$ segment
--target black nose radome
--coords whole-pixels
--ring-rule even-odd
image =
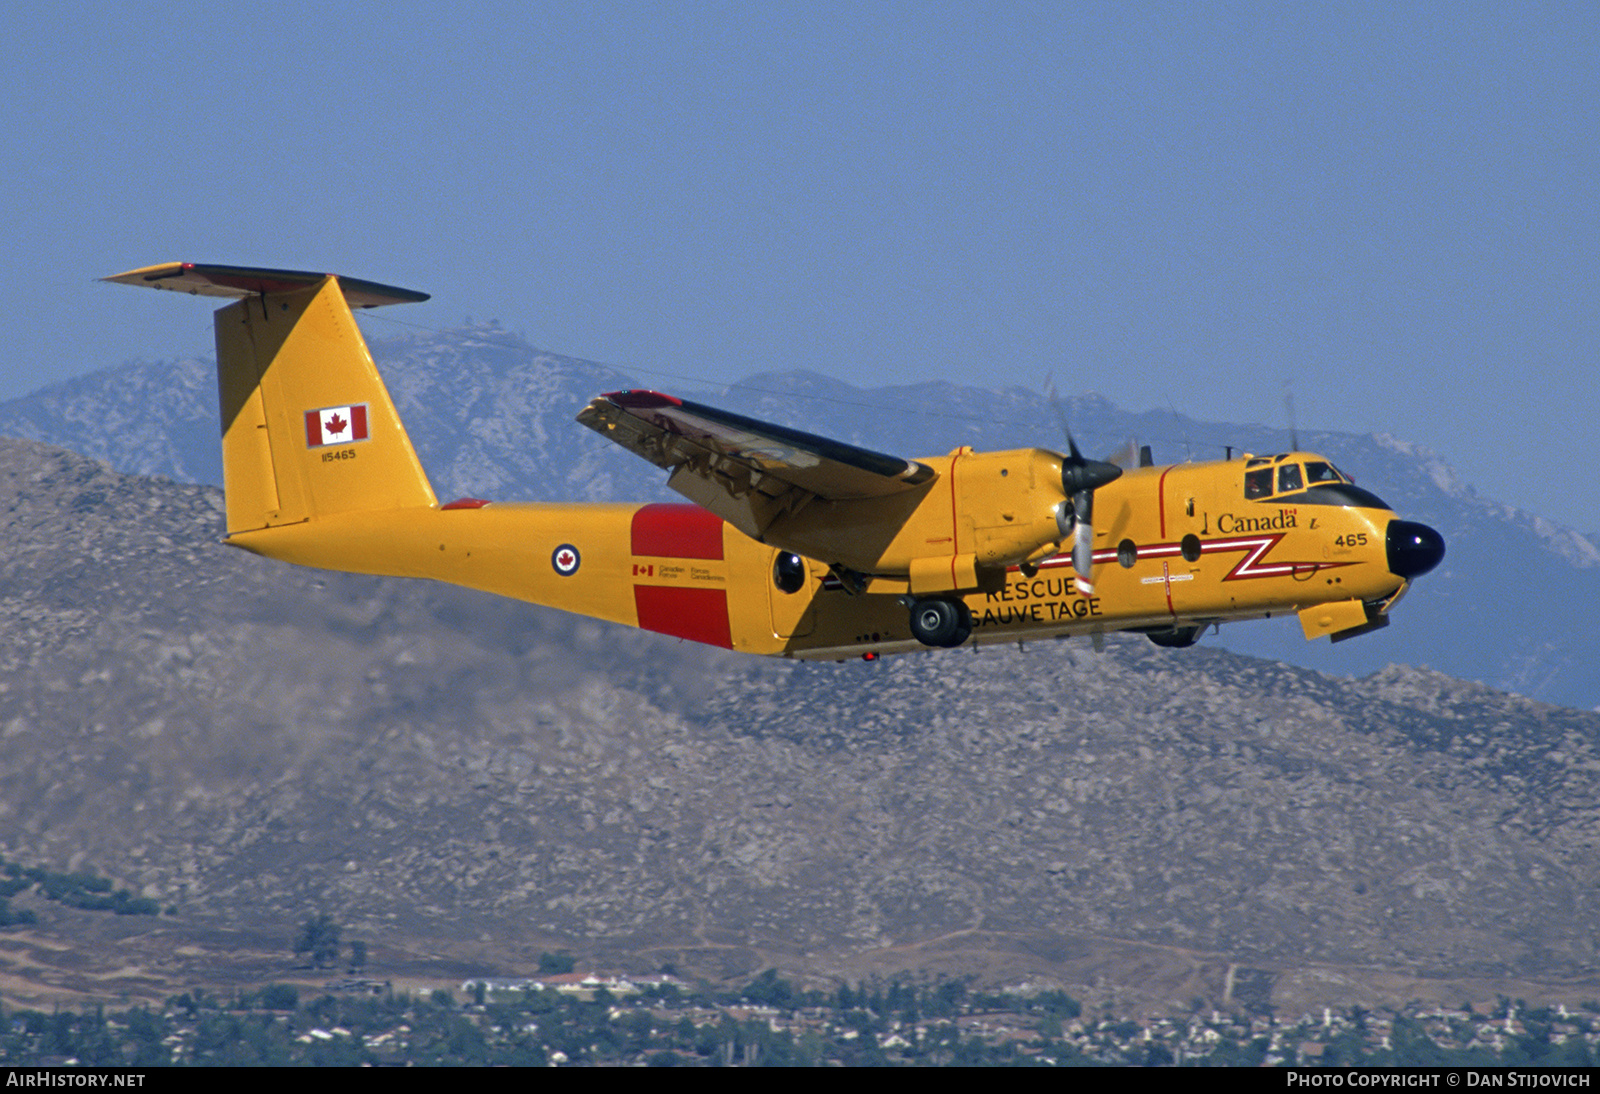
[[[1445,545],[1442,536],[1433,529],[1421,523],[1393,520],[1388,523],[1386,542],[1388,566],[1393,574],[1409,580],[1427,573],[1436,567],[1445,554]]]

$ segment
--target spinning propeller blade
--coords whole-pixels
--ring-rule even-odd
[[[1063,490],[1071,504],[1072,557],[1079,586],[1085,593],[1093,594],[1092,573],[1094,535],[1093,528],[1093,496],[1095,490],[1116,480],[1122,473],[1122,468],[1113,463],[1088,459],[1083,456],[1072,436],[1053,381],[1047,378],[1046,385],[1047,396],[1067,442],[1069,451],[1062,461],[1062,480]],[[1065,538],[1069,530],[1063,508],[1057,508],[1058,527]]]

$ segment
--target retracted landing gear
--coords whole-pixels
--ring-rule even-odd
[[[1161,631],[1147,632],[1147,637],[1156,645],[1168,648],[1187,648],[1194,645],[1198,639],[1203,628],[1196,626],[1176,627]]]
[[[971,614],[963,602],[940,599],[923,599],[912,603],[910,610],[910,627],[914,636],[926,646],[949,648],[960,646],[970,637],[972,630]]]

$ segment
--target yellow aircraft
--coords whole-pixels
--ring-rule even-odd
[[[983,453],[965,449],[909,461],[645,390],[596,397],[577,421],[670,472],[669,484],[693,505],[438,503],[354,320],[352,309],[428,299],[424,294],[333,275],[184,263],[148,267],[106,278],[110,282],[237,299],[215,314],[228,543],[274,559],[339,571],[436,579],[703,643],[757,654],[831,660],[920,650],[1132,630],[1164,646],[1190,646],[1205,627],[1227,621],[1297,614],[1307,639],[1352,637],[1384,626],[1410,581],[1438,565],[1445,545],[1433,528],[1404,520],[1318,455],[1300,452],[1180,465],[1124,467],[1084,458],[1069,436],[1066,455],[1041,448]]]

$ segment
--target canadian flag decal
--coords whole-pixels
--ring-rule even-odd
[[[368,404],[358,404],[307,411],[305,417],[308,447],[314,447],[350,443],[368,439]]]

